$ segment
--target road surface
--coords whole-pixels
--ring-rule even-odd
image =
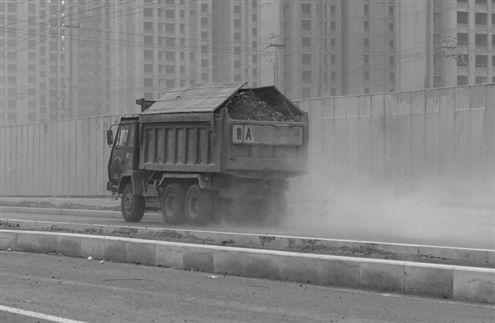
[[[247,233],[291,235],[320,238],[339,239],[396,243],[403,243],[470,248],[495,249],[495,210],[460,210],[447,214],[435,211],[430,214],[426,211],[418,214],[403,213],[399,211],[395,214],[379,215],[371,213],[366,217],[350,212],[346,217],[334,216],[322,218],[314,214],[302,212],[290,217],[286,223],[277,228],[268,228],[249,226],[236,226],[222,223],[205,226],[190,226],[184,225],[178,226],[166,225],[159,214],[146,214],[141,223],[125,223],[119,215],[111,216],[75,216],[43,214],[29,214],[6,212],[0,211],[0,218],[41,221],[48,221],[126,226],[145,226],[237,232]]]
[[[302,284],[192,272],[165,268],[105,262],[76,258],[12,252],[0,252],[0,322],[34,322],[33,316],[50,315],[54,317],[87,322],[314,322],[493,322],[495,318],[495,307],[486,305],[450,301],[325,287]],[[29,311],[27,315],[12,313],[13,309],[19,311]],[[39,322],[54,322],[40,318]]]

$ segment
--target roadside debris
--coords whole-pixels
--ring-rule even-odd
[[[87,260],[93,260],[93,257],[92,256],[88,256]]]
[[[104,260],[100,260],[100,262],[98,263],[103,264],[104,262]]]
[[[208,275],[207,277],[211,279],[215,279],[219,277],[216,275]]]

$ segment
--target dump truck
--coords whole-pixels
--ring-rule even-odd
[[[135,102],[141,106],[141,113],[121,117],[120,122],[107,129],[107,142],[111,147],[108,169],[107,189],[121,199],[122,217],[129,222],[138,222],[142,219],[145,207],[160,208],[165,221],[172,224],[188,223],[203,224],[219,219],[278,223],[284,219],[287,211],[286,193],[289,178],[303,174],[307,171],[308,141],[308,116],[273,86],[249,88],[244,84],[209,84],[194,87],[171,90],[155,101],[140,99]]]

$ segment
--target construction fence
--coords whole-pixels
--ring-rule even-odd
[[[472,181],[490,181],[495,178],[495,84],[353,96],[309,99],[297,103],[310,115],[310,166],[308,180],[324,178],[339,184],[364,179],[369,185],[385,185],[391,187],[410,186],[422,179],[442,181],[457,178]],[[110,149],[106,144],[106,129],[113,123],[118,122],[119,116],[104,116],[91,118],[44,123],[3,126],[0,130],[0,196],[97,196],[110,194],[106,191],[108,157]]]

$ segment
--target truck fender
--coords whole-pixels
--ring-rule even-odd
[[[121,194],[128,183],[131,183],[133,192],[133,194],[138,195],[142,195],[143,193],[143,176],[136,172],[134,172],[130,174],[122,177],[120,180],[119,184],[118,193]]]

